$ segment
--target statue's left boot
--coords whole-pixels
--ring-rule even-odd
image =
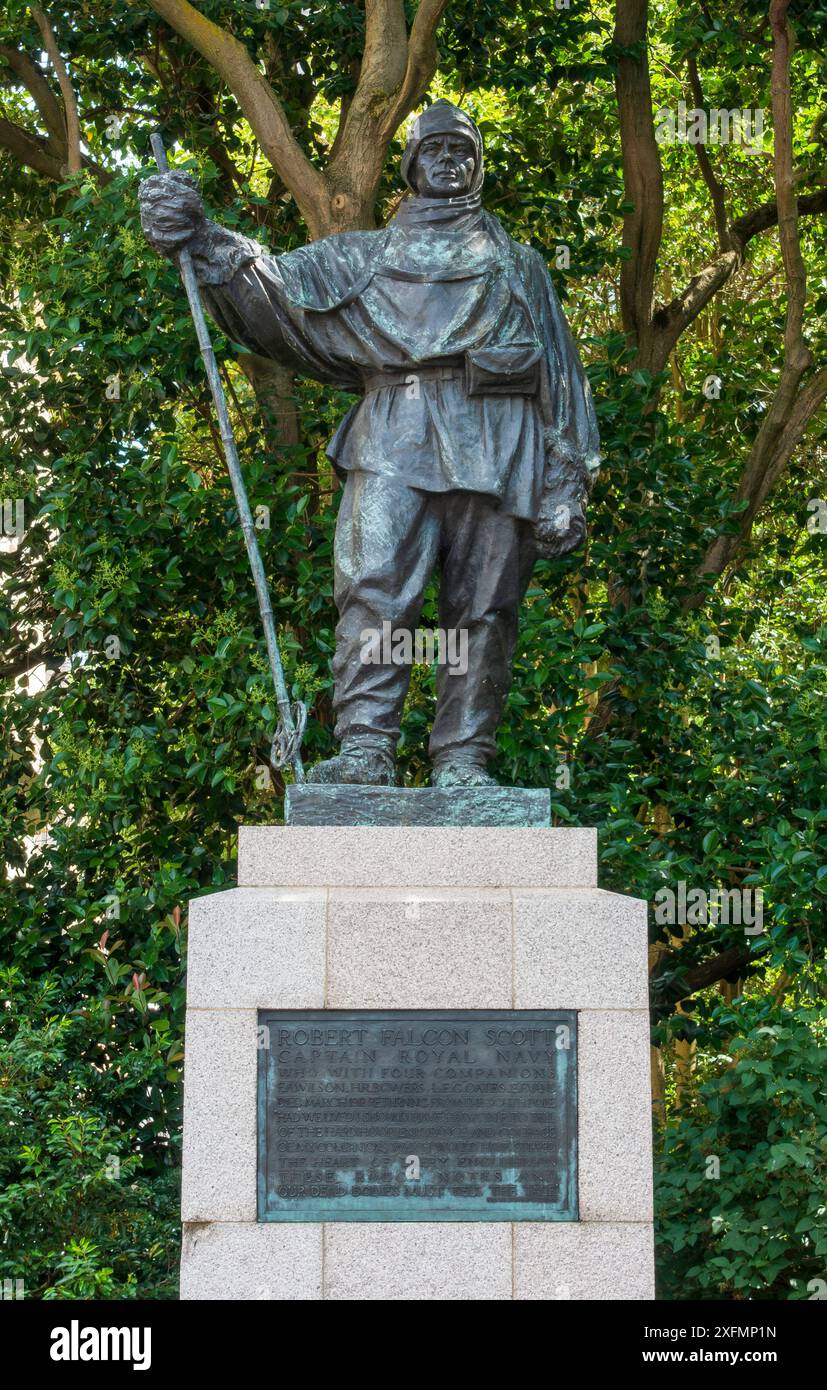
[[[434,787],[444,789],[456,787],[495,787],[500,785],[486,770],[485,764],[457,754],[452,756],[448,749],[435,764],[431,781]]]
[[[338,755],[313,765],[307,772],[307,782],[314,784],[343,785],[371,785],[396,786],[397,782],[392,741],[382,742],[351,737],[343,741]]]

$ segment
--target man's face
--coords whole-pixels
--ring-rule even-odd
[[[416,156],[415,179],[417,192],[420,196],[433,197],[451,197],[465,194],[472,185],[475,167],[475,153],[471,141],[461,135],[435,134],[423,139]]]

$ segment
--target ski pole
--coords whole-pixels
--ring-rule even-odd
[[[306,706],[299,700],[291,707],[278,641],[267,580],[257,540],[223,388],[201,301],[199,289],[190,253],[183,249],[177,253],[176,260],[188,300],[205,369],[218,419],[221,439],[254,581],[280,717],[272,743],[270,761],[275,768],[291,763],[297,783],[305,781],[300,749],[307,716]],[[151,146],[159,172],[168,172],[168,162],[160,134],[156,132],[150,135]]]

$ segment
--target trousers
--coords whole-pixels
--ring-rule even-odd
[[[355,469],[348,473],[336,527],[334,550],[334,597],[338,613],[333,664],[336,735],[340,742],[354,737],[395,749],[411,673],[409,661],[395,661],[387,642],[378,650],[376,634],[409,634],[411,644],[420,618],[425,588],[439,568],[439,628],[452,636],[454,653],[468,645],[464,672],[441,661],[437,666],[437,704],[429,745],[431,760],[485,762],[495,753],[495,736],[510,685],[520,607],[536,556],[531,522],[500,512],[496,498],[469,491],[431,493],[409,487],[397,478]]]

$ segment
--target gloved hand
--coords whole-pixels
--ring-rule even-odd
[[[148,177],[140,186],[139,197],[142,229],[151,246],[160,254],[173,258],[178,251],[189,246],[206,227],[206,214],[197,182],[191,173],[180,171],[170,171]]]
[[[584,508],[592,481],[586,464],[569,450],[561,448],[553,439],[546,456],[543,486],[538,513],[534,523],[534,535],[538,557],[550,560],[560,558],[581,545],[585,539],[587,530]]]
[[[575,499],[557,501],[550,509],[535,522],[534,531],[538,557],[550,560],[560,558],[581,545],[586,538],[586,521],[581,502]]]

